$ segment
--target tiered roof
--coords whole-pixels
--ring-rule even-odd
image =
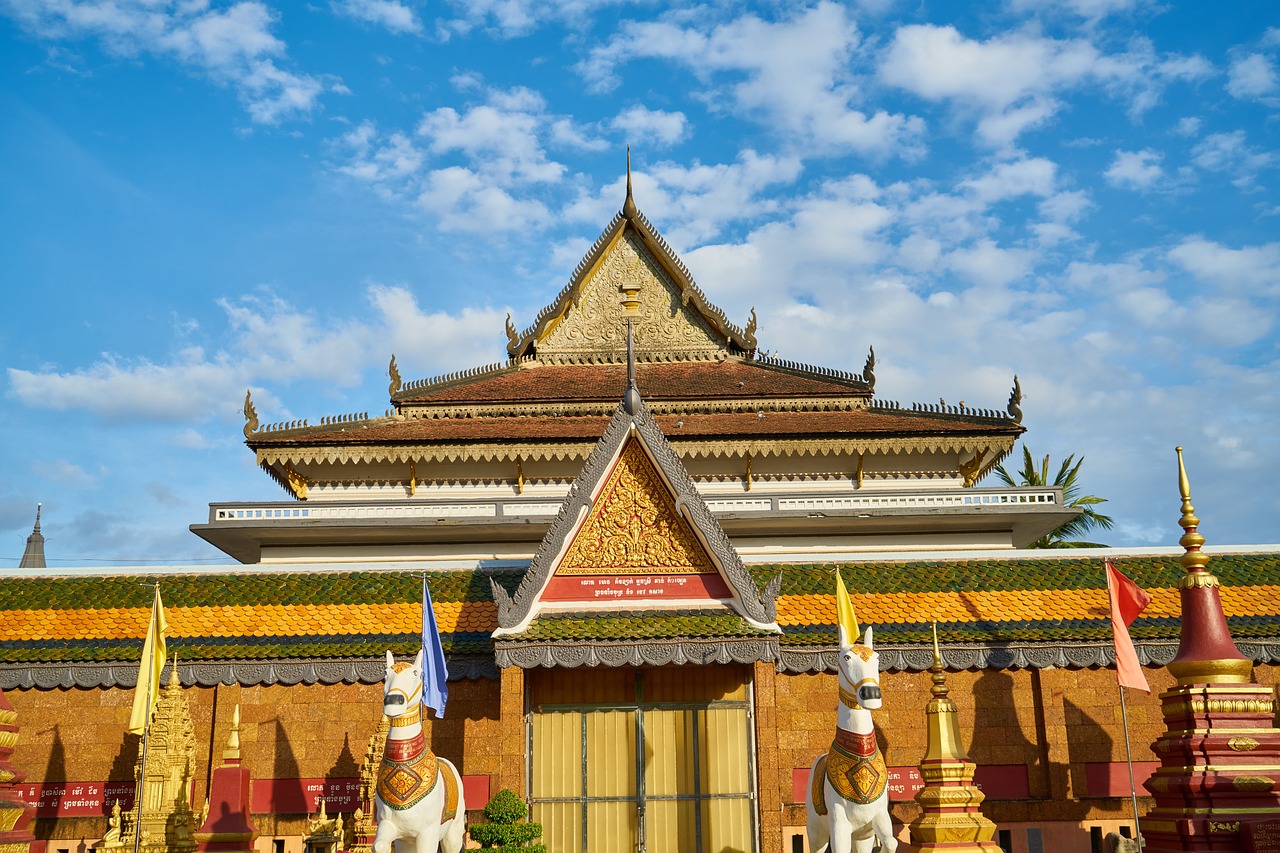
[[[405,384],[393,357],[389,370],[392,407],[383,418],[356,414],[262,426],[247,399],[245,436],[262,466],[299,497],[297,467],[323,462],[349,465],[355,458],[340,448],[367,447],[375,454],[360,461],[584,458],[607,423],[625,382],[622,291],[632,292],[640,307],[634,327],[639,390],[683,457],[706,452],[697,442],[716,438],[726,454],[935,451],[969,453],[976,469],[966,475],[977,480],[999,461],[1023,431],[1017,391],[1005,411],[941,404],[907,406],[875,401],[874,352],[859,373],[790,362],[757,353],[755,310],[743,328],[735,325],[699,290],[685,266],[637,208],[629,192],[623,207],[577,267],[568,284],[523,333],[507,322],[509,361]],[[763,436],[787,444],[770,449],[742,444]]]
[[[1009,558],[847,562],[840,565],[861,622],[874,626],[884,668],[922,670],[930,666],[929,622],[936,618],[949,668],[1091,666],[1111,661],[1110,631],[1102,557],[1023,552]],[[209,684],[227,677],[246,683],[382,679],[384,650],[410,655],[420,644],[421,575],[408,569],[363,569],[344,571],[214,572],[160,577],[167,609],[170,645],[184,662],[183,677]],[[133,684],[150,608],[151,591],[137,584],[156,576],[36,577],[10,574],[0,581],[0,687]],[[758,589],[782,574],[776,610],[783,667],[794,671],[834,667],[835,609],[830,564],[760,564],[746,567]],[[434,610],[454,677],[494,675],[492,634],[499,624],[489,578],[514,594],[524,574],[523,569],[432,571]],[[1213,560],[1228,624],[1242,652],[1257,662],[1280,662],[1280,551],[1215,554]],[[645,611],[604,620],[583,610],[537,621],[538,639],[668,639],[733,635],[746,623],[729,611]],[[1178,555],[1112,555],[1116,567],[1153,595],[1153,602],[1130,629],[1145,662],[1163,664],[1175,655],[1179,633]]]

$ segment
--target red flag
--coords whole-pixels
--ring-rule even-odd
[[[1137,656],[1128,628],[1151,602],[1151,596],[1132,581],[1116,570],[1110,561],[1105,562],[1118,680],[1119,686],[1142,690],[1149,693],[1150,689]]]

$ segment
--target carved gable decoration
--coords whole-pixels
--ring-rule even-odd
[[[572,487],[514,594],[508,594],[496,581],[491,584],[500,622],[494,638],[515,637],[527,630],[542,610],[628,615],[643,608],[729,608],[757,631],[778,633],[773,606],[777,580],[762,595],[695,487],[691,478],[641,400],[634,415],[620,405]]]
[[[608,353],[622,355],[626,352],[625,325],[621,300],[624,286],[639,288],[640,315],[635,324],[635,344],[638,352],[686,353],[711,355],[727,348],[727,341],[715,332],[682,294],[681,289],[633,230],[625,229],[565,309],[559,320],[552,323],[536,343],[539,356],[550,357]]]
[[[678,513],[675,502],[657,470],[637,440],[632,438],[628,442],[557,570],[556,575],[668,574],[714,574],[716,568],[687,521]]]

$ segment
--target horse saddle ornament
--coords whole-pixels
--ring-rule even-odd
[[[820,760],[813,779],[813,801],[817,814],[825,815],[827,811],[822,781],[824,777],[841,797],[848,801],[864,805],[876,800],[885,792],[888,776],[886,764],[876,742],[874,732],[860,735],[839,730],[829,753]]]
[[[434,789],[439,775],[439,763],[437,757],[427,748],[424,735],[420,733],[416,737],[403,741],[388,741],[380,767],[377,783],[378,795],[388,807],[398,810],[405,810],[418,803]]]

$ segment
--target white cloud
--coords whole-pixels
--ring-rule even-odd
[[[1148,0],[1008,0],[1007,4],[1011,10],[1020,13],[1054,11],[1066,12],[1087,20],[1095,21],[1110,15],[1133,10],[1145,4]]]
[[[1202,238],[1188,238],[1168,252],[1169,258],[1202,281],[1214,284],[1226,291],[1239,293],[1276,296],[1280,295],[1280,242],[1234,249]]]
[[[1131,189],[1144,190],[1150,188],[1164,177],[1164,172],[1159,164],[1163,155],[1151,149],[1145,149],[1141,151],[1131,151],[1117,150],[1112,164],[1104,174],[1108,182],[1114,186]]]
[[[652,110],[642,105],[635,105],[619,113],[611,122],[612,128],[623,134],[628,143],[638,145],[646,143],[658,147],[666,147],[680,142],[686,133],[687,119],[683,112],[675,111]]]
[[[1277,93],[1280,85],[1272,58],[1259,52],[1235,59],[1231,64],[1226,89],[1232,96],[1244,100],[1262,100]]]
[[[445,34],[465,34],[477,27],[485,27],[504,39],[528,35],[540,25],[555,22],[577,29],[585,27],[590,21],[592,13],[611,5],[622,5],[628,0],[450,0],[450,4],[460,17],[442,22]]]
[[[483,342],[500,342],[503,313],[497,309],[466,309],[459,315],[423,312],[407,289],[371,283],[366,294],[374,313],[369,319],[321,318],[267,294],[217,301],[228,321],[222,342],[213,350],[187,346],[164,360],[127,359],[108,353],[91,366],[62,371],[52,367],[33,371],[9,368],[10,393],[25,405],[62,411],[71,410],[90,412],[109,422],[148,422],[194,424],[214,418],[226,420],[237,417],[246,388],[253,388],[260,412],[267,420],[269,407],[278,406],[270,387],[312,381],[327,387],[351,387],[362,381],[369,369],[383,369],[393,350],[405,369],[450,370],[472,365],[488,351]],[[191,428],[178,433],[172,440],[187,447],[202,446],[203,438]]]
[[[544,142],[573,142],[592,147],[595,143],[578,133],[566,118],[548,113],[543,96],[527,88],[517,87],[508,90],[486,89],[483,102],[462,108],[442,107],[426,112],[413,132],[381,133],[373,123],[367,121],[336,140],[337,171],[370,186],[385,197],[407,201],[435,217],[442,231],[486,232],[509,231],[539,226],[549,220],[549,211],[537,194],[539,187],[562,181],[567,167],[549,158]],[[468,90],[478,85],[472,77],[459,80]],[[570,132],[578,134],[572,141],[565,138]]]
[[[1183,117],[1178,122],[1176,126],[1176,132],[1180,135],[1188,137],[1193,137],[1198,135],[1203,121],[1198,117]]]
[[[412,8],[394,0],[341,0],[332,7],[339,13],[363,22],[383,27],[394,33],[403,34],[418,34],[422,32],[422,24],[416,11]]]
[[[633,60],[656,59],[687,68],[705,86],[700,96],[715,107],[761,122],[780,133],[790,146],[811,153],[843,153],[851,149],[868,156],[917,156],[922,150],[922,120],[881,110],[870,115],[855,107],[862,95],[850,70],[851,58],[863,48],[857,27],[846,8],[824,1],[783,21],[767,21],[749,13],[725,24],[708,26],[674,15],[658,21],[624,23],[610,41],[594,50],[577,68],[597,92],[617,86],[616,67]]]
[[[972,192],[974,198],[985,205],[1024,195],[1050,196],[1055,189],[1057,168],[1055,163],[1045,158],[1036,157],[996,164],[986,175],[963,182],[960,186]]]
[[[1199,79],[1212,72],[1210,64],[1199,56],[1157,55],[1148,41],[1135,41],[1128,53],[1107,55],[1085,39],[1057,40],[1027,32],[1008,32],[981,42],[962,35],[953,25],[903,25],[880,57],[879,75],[884,82],[932,101],[949,101],[976,117],[979,140],[998,148],[1010,147],[1024,131],[1047,124],[1063,106],[1058,93],[1088,82],[1098,82],[1131,102],[1131,112],[1137,114],[1151,107],[1168,81]]]
[[[1228,133],[1216,133],[1206,136],[1192,149],[1192,162],[1204,170],[1234,174],[1233,184],[1242,189],[1251,189],[1260,170],[1274,164],[1274,156],[1269,152],[1258,150],[1248,145],[1244,130],[1238,130]]]
[[[170,5],[137,0],[9,0],[10,12],[28,33],[49,41],[97,39],[109,53],[130,57],[146,54],[173,59],[218,83],[233,86],[254,121],[268,125],[312,112],[326,88],[338,90],[342,84],[285,69],[276,64],[285,58],[286,45],[272,33],[278,15],[258,0],[243,0],[221,10],[200,2]]]

